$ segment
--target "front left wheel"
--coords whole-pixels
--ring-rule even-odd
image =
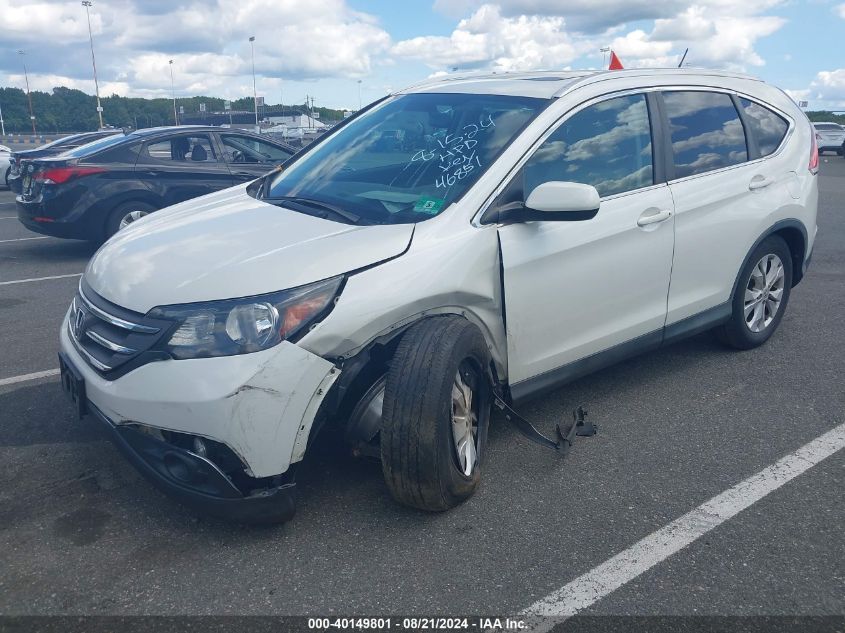
[[[472,495],[478,487],[492,402],[492,392],[489,374],[490,354],[483,336],[478,327],[457,315],[427,318],[411,328],[403,335],[390,365],[385,390],[381,434],[381,456],[384,478],[394,498],[403,504],[429,511],[444,511],[457,505]]]

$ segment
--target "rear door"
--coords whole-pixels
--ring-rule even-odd
[[[655,177],[655,162],[647,101],[644,93],[599,99],[564,120],[534,152],[500,198],[502,204],[525,199],[536,186],[547,181],[569,181],[594,185],[601,195],[601,206],[595,218],[579,221],[531,221],[499,227],[503,266],[510,384],[514,397],[555,382],[568,370],[564,366],[637,339],[646,347],[658,345],[662,336],[673,251],[673,205],[668,186]]]
[[[756,103],[744,100],[747,106],[729,93],[704,90],[662,91],[672,150],[674,173],[669,182],[675,205],[675,250],[668,302],[667,326],[711,309],[726,311],[736,277],[747,253],[763,230],[768,228],[767,219],[791,198],[788,188],[791,176],[788,165],[772,154],[780,144],[789,124],[783,119],[755,123],[750,120],[759,113]],[[747,138],[737,105],[742,106],[747,125],[781,126],[770,133],[760,135],[760,144],[750,134]]]
[[[288,159],[293,153],[275,144],[251,136],[234,133],[221,133],[220,136],[224,159],[229,166],[230,171],[235,181],[240,182],[251,181],[263,175]]]
[[[165,205],[174,204],[229,187],[234,183],[228,168],[219,155],[212,141],[211,134],[204,132],[193,132],[152,139],[144,144],[135,167],[136,178],[143,183],[145,187],[163,200]]]

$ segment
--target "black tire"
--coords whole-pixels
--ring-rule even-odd
[[[130,211],[141,211],[146,213],[150,213],[157,210],[155,206],[142,201],[127,201],[117,206],[109,215],[104,228],[104,239],[107,239],[114,235],[119,230],[121,221]]]
[[[774,235],[763,240],[754,250],[749,257],[739,276],[737,286],[731,301],[732,311],[730,320],[716,330],[717,335],[722,342],[737,349],[746,350],[755,348],[766,342],[777,329],[788,305],[793,277],[793,263],[791,251],[786,243],[781,237]],[[746,320],[745,311],[745,299],[746,291],[753,283],[751,279],[752,273],[759,262],[768,255],[777,255],[783,266],[783,279],[781,300],[770,322],[758,332],[753,331]]]
[[[9,189],[10,189],[9,180],[10,172],[10,168],[7,168],[4,177],[5,186]]]
[[[491,382],[489,376],[490,354],[483,336],[477,327],[465,319],[457,316],[444,316],[425,319],[404,334],[393,357],[388,373],[384,401],[380,448],[384,478],[394,498],[402,504],[429,511],[443,511],[458,505],[474,493],[479,484],[492,402]],[[459,369],[465,380],[473,380],[473,409],[477,415],[476,459],[470,475],[466,476],[459,466],[452,429],[452,391]]]

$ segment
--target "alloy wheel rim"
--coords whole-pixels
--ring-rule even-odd
[[[462,367],[457,372],[452,386],[451,421],[455,452],[459,468],[466,477],[471,476],[477,463],[478,451],[477,452],[478,419],[472,387],[467,383],[471,382],[469,370]]]
[[[752,332],[759,333],[767,329],[778,313],[783,298],[785,275],[783,263],[778,255],[770,253],[763,256],[753,268],[747,283],[744,298],[744,317],[746,325]]]
[[[136,211],[131,211],[124,215],[119,224],[119,229],[123,229],[130,224],[147,215],[149,213],[146,211],[134,210]]]

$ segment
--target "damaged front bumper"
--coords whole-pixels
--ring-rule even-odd
[[[88,365],[71,340],[66,322],[60,333],[61,356],[83,386],[84,408],[108,428],[113,441],[132,463],[158,487],[185,504],[210,514],[241,521],[285,521],[293,515],[295,504],[291,465],[302,460],[322,403],[341,372],[332,363],[287,341],[262,352],[225,357],[151,362],[111,381]],[[211,447],[207,454],[193,448],[192,440]]]
[[[187,506],[202,513],[231,521],[249,523],[275,523],[289,521],[295,514],[296,505],[294,481],[249,494],[244,494],[221,469],[211,461],[185,449],[179,448],[168,442],[156,438],[130,425],[116,425],[89,401],[88,410],[107,430],[112,441],[134,467],[146,478],[164,493]]]

